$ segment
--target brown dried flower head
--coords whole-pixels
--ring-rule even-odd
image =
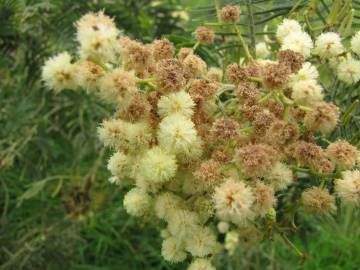
[[[343,140],[339,140],[337,141],[332,143],[328,145],[327,150],[327,154],[331,161],[338,167],[342,169],[350,169],[355,166],[357,158],[358,158],[358,151],[356,147],[348,143],[347,141]]]
[[[183,61],[183,65],[184,65],[187,77],[188,78],[195,78],[197,77],[205,74],[207,70],[207,66],[205,62],[198,56],[193,54],[189,54]]]
[[[184,47],[185,48],[181,48],[178,53],[177,56],[177,58],[181,61],[182,61],[188,56],[194,54],[194,50],[192,48],[188,48]]]
[[[142,119],[147,119],[149,116],[151,110],[151,106],[147,99],[145,95],[139,94],[135,94],[131,99],[128,106],[124,109],[119,111],[117,114],[126,120],[132,122],[136,122]]]
[[[256,104],[257,100],[261,97],[261,95],[260,91],[256,88],[254,84],[250,82],[243,82],[239,84],[235,93],[235,95],[239,98],[241,102],[245,102],[248,104]]]
[[[241,11],[239,6],[235,6],[227,5],[221,9],[220,14],[221,20],[226,23],[237,23],[239,20]]]
[[[155,61],[159,61],[159,60],[172,58],[174,54],[175,50],[175,48],[172,42],[165,38],[160,40],[156,40],[152,43],[153,55]]]
[[[215,37],[215,35],[212,29],[211,29],[207,27],[201,26],[197,28],[195,32],[195,36],[198,42],[202,43],[203,44],[208,44],[213,42]]]
[[[263,75],[262,73],[263,81],[265,87],[271,90],[278,90],[283,89],[287,82],[288,82],[291,71],[290,67],[287,65],[282,64],[278,63],[280,64],[267,64],[263,69]]]
[[[273,113],[265,109],[255,113],[252,123],[255,128],[255,132],[257,135],[264,136],[267,130],[275,120],[276,118]]]
[[[278,160],[278,156],[277,152],[274,148],[269,145],[265,144],[250,144],[240,148],[237,153],[237,157],[240,167],[244,172],[247,175],[251,177],[263,176],[267,174]]]
[[[297,52],[295,52],[291,50],[283,50],[279,52],[279,63],[285,65],[289,67],[292,73],[296,73],[299,69],[300,70],[305,60],[303,55]]]
[[[147,69],[151,64],[152,66],[152,50],[151,46],[142,44],[142,43],[132,40],[131,39],[127,37],[123,37],[120,41],[122,46],[122,57],[124,62],[127,67],[127,68],[131,68],[135,70],[140,73]]]
[[[184,76],[184,67],[182,63],[178,60],[174,59],[165,59],[158,62],[157,67],[157,86],[164,92],[181,90],[180,89],[186,85],[186,80]]]
[[[293,157],[302,165],[306,165],[311,167],[312,168],[316,168],[316,164],[323,160],[324,156],[324,154],[322,148],[316,144],[303,141],[299,141],[295,143],[293,150]]]
[[[222,173],[220,163],[217,162],[211,159],[201,163],[199,168],[194,172],[194,176],[197,181],[197,189],[200,191],[204,191],[209,190],[213,188],[221,182],[222,177]]]
[[[268,143],[272,145],[283,146],[287,145],[297,140],[298,139],[300,134],[299,129],[297,125],[291,124],[281,120],[277,120],[273,122],[272,123],[267,131],[266,136],[266,140]]]
[[[273,188],[259,181],[258,180],[253,188],[253,193],[255,197],[255,199],[253,207],[255,212],[261,216],[265,216],[272,207],[276,204],[276,200],[275,193]]]
[[[235,63],[228,65],[225,72],[225,78],[230,82],[237,85],[238,84],[242,82],[247,81],[247,79],[249,76],[248,70],[244,67],[242,67],[239,65]]]
[[[213,136],[214,140],[226,141],[235,139],[239,133],[239,124],[234,120],[230,118],[220,118],[215,120],[210,131],[212,136]]]

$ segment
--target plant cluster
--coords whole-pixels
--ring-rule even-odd
[[[41,74],[46,85],[57,92],[67,89],[84,89],[116,107],[114,115],[101,123],[98,129],[98,136],[105,146],[115,150],[107,165],[112,175],[109,181],[114,184],[132,186],[123,201],[124,208],[130,215],[158,224],[163,241],[161,251],[165,260],[176,264],[192,257],[188,270],[213,270],[212,259],[223,250],[232,253],[240,242],[254,242],[271,238],[277,233],[302,256],[286,236],[287,232],[295,230],[294,217],[299,210],[316,216],[335,214],[339,203],[360,206],[360,191],[359,150],[344,139],[330,141],[325,138],[340,126],[340,108],[325,101],[317,67],[312,62],[313,58],[330,66],[340,81],[352,85],[360,80],[360,32],[352,36],[350,50],[343,45],[340,35],[334,32],[324,32],[314,41],[296,20],[284,19],[275,32],[279,50],[271,49],[267,43],[257,43],[255,56],[253,55],[237,26],[241,13],[240,6],[224,6],[218,13],[221,23],[233,27],[245,56],[223,68],[211,67],[196,53],[197,47],[211,45],[217,37],[212,29],[202,26],[195,31],[196,45],[192,48],[177,48],[166,38],[145,44],[120,34],[113,21],[102,12],[85,14],[77,23],[78,58],[75,62],[67,51],[48,59]],[[304,175],[317,180],[303,183]]]

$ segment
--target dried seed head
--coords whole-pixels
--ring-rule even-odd
[[[142,43],[132,40],[127,37],[123,37],[120,41],[122,46],[122,56],[123,60],[128,68],[131,68],[135,70],[140,73],[147,69],[151,64],[152,66],[152,50],[151,46],[142,44]]]
[[[201,26],[197,28],[195,34],[197,41],[203,44],[208,44],[213,42],[215,37],[214,31],[206,27]]]
[[[196,178],[197,182],[197,187],[198,191],[202,192],[203,191],[207,191],[212,189],[217,185],[221,183],[222,176],[221,167],[219,163],[215,161],[210,159],[201,163],[199,168],[194,172],[194,177]]]
[[[283,50],[279,52],[279,63],[282,64],[283,64],[289,67],[292,73],[296,73],[299,69],[300,70],[303,64],[305,59],[303,55],[297,52],[295,52],[291,50]]]
[[[215,120],[210,131],[212,136],[213,136],[214,140],[220,140],[226,141],[235,139],[239,133],[239,124],[235,121],[229,118],[220,118]]]
[[[323,159],[314,164],[313,169],[318,172],[321,173],[332,173],[335,169],[335,164],[328,159],[327,158],[323,158]]]
[[[221,148],[214,150],[211,156],[212,159],[217,162],[222,163],[227,163],[231,161],[232,159],[232,154],[228,152],[222,147]]]
[[[242,82],[246,81],[249,75],[248,71],[245,67],[241,67],[240,65],[234,63],[227,66],[225,73],[225,78],[230,82],[234,84],[238,84]]]
[[[244,118],[251,122],[254,121],[255,117],[257,113],[261,113],[263,110],[263,108],[257,105],[252,105],[251,103],[249,104],[245,103],[244,105],[240,107],[240,110],[243,114]]]
[[[343,140],[338,140],[338,141],[331,143],[327,148],[327,154],[331,161],[333,161],[336,166],[342,169],[350,169],[355,166],[358,155],[358,152],[356,147],[348,143],[347,141]]]
[[[252,122],[253,126],[254,124],[256,134],[261,136],[264,135],[267,130],[275,120],[276,118],[270,111],[266,110],[263,110],[258,112],[254,114],[254,119]]]
[[[213,95],[216,91],[218,87],[216,83],[208,82],[206,80],[200,79],[196,79],[192,82],[189,92],[190,95],[197,104],[198,102],[196,101],[205,99]]]
[[[315,144],[303,141],[298,141],[293,147],[293,156],[296,160],[300,162],[301,165],[306,165],[311,167],[312,168],[316,168],[316,164],[322,161],[324,157],[324,155],[323,151],[321,147]]]
[[[184,69],[183,65],[179,60],[173,59],[165,59],[158,62],[157,67],[157,84],[161,91],[165,92],[172,91],[177,91],[181,89],[181,88],[185,86],[186,80],[184,76]]]
[[[332,131],[337,126],[339,118],[339,108],[332,104],[323,102],[318,104],[317,104],[315,108],[310,112],[305,115],[304,122],[305,125],[309,130],[316,131],[326,134]]]
[[[235,93],[235,95],[239,98],[241,102],[245,102],[248,104],[255,104],[257,100],[261,97],[261,95],[260,91],[256,88],[254,84],[249,82],[243,82],[239,84]]]
[[[265,108],[266,108],[271,112],[278,118],[282,118],[284,111],[284,106],[282,102],[275,99],[269,99],[263,104]]]
[[[117,112],[118,118],[122,118],[130,122],[134,122],[139,121],[139,120],[148,118],[151,110],[151,106],[147,99],[145,95],[139,94],[135,94],[131,99],[131,100],[126,108],[121,110]]]
[[[159,61],[159,60],[172,58],[174,54],[175,50],[175,48],[172,42],[171,42],[167,39],[163,39],[159,40],[155,40],[152,44],[153,54],[155,61]]]
[[[239,20],[241,11],[239,6],[235,6],[227,5],[221,9],[220,14],[221,20],[226,23],[237,23]]]
[[[298,139],[300,134],[298,126],[296,125],[291,124],[281,120],[277,120],[272,123],[266,133],[265,137],[267,142],[272,145],[283,146],[287,145],[297,140]]]
[[[305,211],[311,214],[316,215],[320,215],[327,214],[330,212],[334,211],[336,209],[334,196],[331,195],[327,189],[325,189],[318,187],[313,187],[309,189],[308,189],[302,193],[302,201],[304,208]]]
[[[190,78],[194,78],[205,74],[207,69],[207,65],[206,64],[199,56],[193,54],[189,54],[183,61],[183,64],[185,68],[187,77]]]
[[[263,144],[251,144],[240,148],[237,153],[237,157],[240,167],[244,172],[247,175],[251,177],[263,176],[267,174],[271,169],[278,159],[278,155],[276,150],[269,145]]]
[[[290,73],[291,75],[291,70],[289,66],[282,64],[267,64],[263,69],[263,75],[262,73],[264,85],[269,89],[272,90],[277,90],[281,89],[285,86],[289,79]]]
[[[254,212],[261,216],[265,216],[271,208],[275,205],[276,201],[275,193],[273,188],[262,183],[263,182],[257,181],[254,187],[253,188],[253,192],[255,199],[253,207],[254,207]]]

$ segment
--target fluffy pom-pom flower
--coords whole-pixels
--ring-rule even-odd
[[[351,49],[355,54],[360,55],[360,31],[359,31],[352,37],[351,42]]]
[[[176,210],[185,208],[185,204],[183,200],[178,196],[170,192],[165,192],[163,193],[158,195],[155,199],[155,213],[158,218],[167,220],[174,211]]]
[[[302,197],[301,197],[304,208],[305,211],[311,214],[317,215],[321,215],[326,214],[332,212],[336,209],[335,202],[335,198],[331,195],[327,189],[325,189],[317,187],[313,187],[309,189],[308,189],[302,193]]]
[[[344,52],[344,48],[341,42],[341,38],[340,38],[339,34],[333,32],[329,32],[327,33],[323,33],[318,36],[315,42],[315,44],[314,53],[318,55],[319,57],[327,59],[333,57],[334,57]]]
[[[246,186],[243,182],[239,181],[237,183],[234,179],[229,179],[221,185],[215,189],[215,192],[213,196],[217,216],[221,219],[227,221],[231,221],[236,224],[241,224],[245,223],[253,218],[254,214],[251,207],[255,199],[253,194],[250,188]]]
[[[323,100],[323,98],[322,87],[314,80],[307,80],[305,81],[299,81],[293,84],[291,97],[296,103],[300,105],[312,107]]]
[[[359,81],[360,79],[360,61],[352,58],[353,57],[350,57],[340,62],[337,67],[337,73],[338,79],[348,84],[353,84]]]
[[[188,270],[216,270],[215,268],[208,259],[198,258],[192,261],[192,262],[187,269]]]
[[[158,183],[163,183],[169,180],[175,176],[177,169],[176,157],[172,154],[170,154],[159,147],[154,147],[146,152],[140,164],[139,171],[139,177],[147,181]]]
[[[342,179],[337,179],[335,182],[335,190],[337,194],[341,199],[344,203],[351,205],[359,206],[360,204],[360,172],[359,170],[355,170],[353,171],[344,171],[342,174]]]
[[[186,239],[185,243],[186,249],[189,252],[195,257],[203,257],[210,254],[214,253],[217,247],[216,236],[212,230],[210,228],[206,227],[198,227],[198,229],[194,231],[192,235]]]
[[[301,54],[306,58],[310,56],[311,50],[313,47],[313,43],[311,38],[307,33],[303,32],[293,32],[285,37],[282,44],[281,49],[282,50],[291,50],[293,51]]]
[[[172,151],[177,154],[182,153],[187,153],[191,152],[191,148],[196,144],[197,138],[197,133],[192,122],[181,114],[173,114],[166,117],[161,121],[159,128],[158,134],[159,144],[165,148],[163,149],[168,149]]]
[[[138,187],[132,189],[125,195],[123,204],[127,213],[133,216],[138,216],[136,217],[142,216],[148,211],[151,205],[151,196],[146,193],[145,191],[140,188],[136,188]]]
[[[164,117],[169,116],[176,113],[180,114],[188,118],[190,118],[194,112],[193,111],[195,104],[192,99],[190,95],[184,91],[178,91],[180,92],[171,93],[167,95],[161,97],[158,103],[158,112],[161,117]]]
[[[287,166],[281,162],[277,162],[273,167],[266,177],[269,181],[269,184],[277,191],[286,189],[289,185],[293,182],[294,178],[292,170]]]
[[[173,211],[169,217],[168,222],[168,228],[172,235],[175,236],[182,238],[186,238],[186,236],[191,235],[197,230],[200,224],[199,216],[194,212],[187,210],[182,209],[178,209],[174,211]]]
[[[76,74],[76,66],[71,63],[71,57],[69,53],[63,52],[47,60],[44,65],[42,69],[42,79],[45,83],[48,88],[54,90],[55,92],[59,92],[64,89],[76,89],[77,85],[75,78]]]
[[[197,28],[195,34],[197,41],[203,44],[208,44],[213,42],[215,37],[214,31],[206,27],[205,27],[202,26]]]
[[[161,253],[164,259],[170,262],[175,263],[181,262],[185,260],[186,258],[186,253],[184,250],[184,246],[181,240],[175,236],[171,236],[163,240],[162,246]]]
[[[117,39],[119,35],[119,31],[116,27],[114,22],[111,18],[107,16],[101,11],[97,13],[89,13],[85,15],[79,20],[76,22],[77,32],[77,39],[80,44],[79,51],[81,58],[85,59],[92,58],[104,60],[106,61],[104,62],[113,61],[116,59],[116,53],[119,49]]]
[[[335,105],[328,103],[322,102],[317,104],[313,110],[307,113],[304,119],[304,123],[307,128],[314,131],[318,131],[324,134],[326,134],[334,130],[338,123],[339,117],[339,108]]]
[[[253,209],[255,213],[261,216],[265,216],[272,207],[276,204],[276,200],[274,190],[271,186],[266,185],[259,181],[257,181],[255,185],[252,190],[253,190],[254,198],[255,198],[254,202]]]
[[[109,119],[103,121],[100,127],[98,127],[98,136],[105,146],[114,147],[118,147],[122,149],[122,150],[131,151],[144,147],[147,147],[152,137],[149,126],[146,122],[131,123],[124,121],[120,119]]]
[[[345,170],[350,169],[355,166],[357,158],[358,152],[356,147],[348,143],[347,141],[343,140],[339,140],[337,141],[332,143],[328,145],[327,150],[327,154],[330,159],[338,168]]]
[[[260,42],[256,44],[256,48],[255,49],[257,58],[263,58],[263,59],[267,58],[270,54],[270,52],[269,48],[265,42]]]
[[[128,176],[129,172],[128,167],[128,163],[129,161],[127,156],[122,152],[118,151],[119,152],[114,153],[109,160],[107,166],[108,170],[112,173],[112,175],[117,177],[121,180],[123,178]]]
[[[298,21],[289,19],[284,19],[280,25],[278,27],[276,32],[276,36],[280,43],[282,43],[287,36],[293,33],[297,33],[302,32],[302,29]]]
[[[99,83],[100,95],[104,100],[110,103],[114,103],[119,106],[119,105],[123,105],[129,100],[130,96],[135,94],[137,91],[136,82],[136,78],[133,72],[126,71],[120,68],[118,68],[108,73],[100,79]]]

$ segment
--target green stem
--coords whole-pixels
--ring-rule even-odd
[[[280,234],[282,238],[285,242],[287,244],[295,251],[297,255],[298,255],[304,260],[306,258],[304,254],[295,246],[296,245],[292,243],[284,233],[280,233]]]
[[[245,53],[245,57],[247,61],[252,61],[253,59],[252,55],[250,54],[249,49],[247,44],[243,38],[236,24],[234,22],[233,27],[238,38],[243,48]]]
[[[200,44],[200,43],[198,40],[193,47],[194,52],[198,47]]]

